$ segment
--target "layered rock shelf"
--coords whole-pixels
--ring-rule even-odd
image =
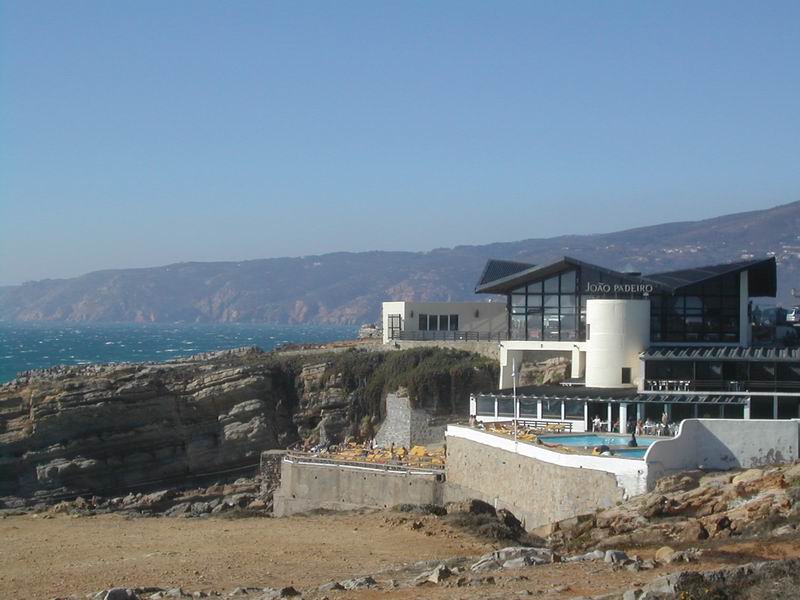
[[[20,496],[48,500],[88,493],[119,493],[124,490],[222,472],[257,465],[261,450],[284,447],[296,440],[296,430],[291,420],[292,400],[280,383],[283,373],[248,364],[244,358],[260,351],[248,349],[179,362],[155,365],[127,365],[70,369],[30,374],[0,388],[0,496]]]

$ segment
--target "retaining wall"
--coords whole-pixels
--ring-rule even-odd
[[[386,345],[386,347],[404,350],[414,348],[428,348],[433,347],[460,350],[479,354],[494,360],[499,360],[500,353],[498,341],[455,341],[433,340],[424,341],[402,340],[391,340]]]
[[[658,479],[671,474],[692,469],[725,470],[791,462],[800,459],[800,420],[746,420],[724,419],[688,419],[681,422],[677,437],[654,442],[644,457],[648,468],[648,489],[652,489]]]
[[[308,462],[285,457],[281,465],[281,487],[273,496],[273,511],[276,518],[316,509],[341,510],[350,510],[363,507],[386,508],[404,503],[417,504],[442,504],[444,500],[444,483],[442,474],[420,471],[394,471],[368,466],[360,467]]]
[[[613,506],[616,502],[645,491],[646,467],[642,461],[604,457],[566,455],[471,428],[451,425],[447,431],[448,456],[446,465],[447,483],[444,501],[457,501],[469,498],[479,498],[499,508],[506,508],[515,514],[530,529],[579,514]]]

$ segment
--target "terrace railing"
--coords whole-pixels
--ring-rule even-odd
[[[745,380],[674,380],[646,379],[644,385],[645,391],[694,391],[698,392],[707,391],[745,392],[750,391],[773,391],[779,393],[783,391],[787,392],[800,391],[800,381]]]
[[[482,342],[497,342],[510,340],[507,332],[454,331],[391,331],[389,339],[403,341],[440,341],[463,342],[473,341]]]

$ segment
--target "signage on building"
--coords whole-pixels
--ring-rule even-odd
[[[635,294],[650,295],[654,290],[654,285],[645,283],[619,283],[597,282],[587,282],[586,287],[586,293],[603,295],[610,294]]]

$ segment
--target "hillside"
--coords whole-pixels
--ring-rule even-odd
[[[452,301],[475,299],[473,288],[486,258],[504,258],[539,264],[566,254],[613,268],[653,272],[774,254],[778,262],[779,302],[791,304],[789,289],[800,288],[800,201],[769,209],[728,215],[702,221],[670,223],[604,234],[558,237],[418,252],[387,252],[335,253],[317,256],[252,260],[243,262],[183,263],[154,268],[99,271],[72,279],[35,281],[0,290],[0,319],[12,321],[184,322],[357,323],[377,319],[383,300]]]

